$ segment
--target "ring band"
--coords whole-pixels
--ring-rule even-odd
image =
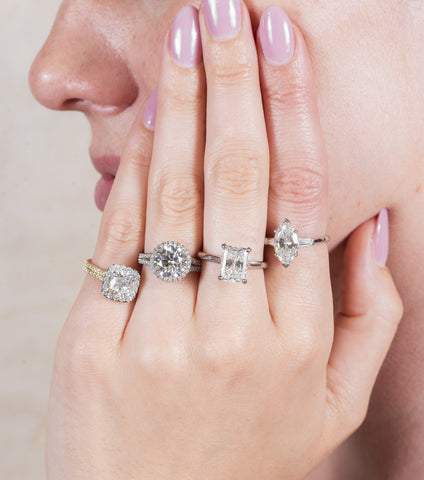
[[[155,275],[155,276],[164,281],[171,282],[175,282],[181,280],[190,272],[200,272],[201,268],[201,262],[196,258],[191,257],[187,248],[179,242],[172,241],[168,241],[160,244],[154,249],[152,253],[140,253],[138,257],[138,263],[149,266]]]
[[[83,270],[90,275],[102,281],[101,292],[105,297],[115,301],[126,303],[131,302],[136,296],[139,288],[140,280],[140,275],[137,270],[121,265],[111,265],[105,270],[104,270],[92,263],[91,259],[84,261]]]
[[[269,263],[261,261],[249,261],[248,256],[251,251],[251,248],[247,248],[235,247],[224,244],[222,246],[224,251],[223,256],[212,255],[204,252],[199,252],[198,256],[201,260],[221,264],[221,270],[218,279],[227,281],[236,282],[247,283],[247,269],[266,269]]]
[[[275,251],[275,255],[280,261],[284,267],[288,268],[294,258],[298,256],[298,249],[302,247],[315,245],[328,242],[331,238],[327,235],[316,238],[298,238],[298,231],[294,229],[289,220],[286,218],[275,232],[275,236],[272,238],[265,238],[264,245],[267,246],[273,246]]]

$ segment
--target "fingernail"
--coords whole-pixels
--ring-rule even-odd
[[[154,132],[155,126],[156,115],[157,103],[157,86],[153,91],[148,101],[147,101],[143,118],[143,122],[146,128]]]
[[[286,13],[279,7],[275,6],[271,6],[264,11],[261,17],[259,28],[259,34],[263,52],[268,61],[274,64],[281,65],[287,63],[292,59],[294,51],[294,37],[292,25]]]
[[[377,219],[375,232],[374,235],[374,249],[375,259],[378,265],[382,267],[386,265],[387,260],[389,251],[389,224],[388,213],[387,209],[383,209],[379,214]]]
[[[208,28],[210,33],[215,40],[225,41],[235,38],[239,33],[241,26],[241,7],[240,0],[205,0],[204,7],[205,16]]]
[[[195,7],[188,5],[180,10],[173,23],[171,34],[171,49],[173,58],[178,65],[187,68],[192,67],[201,62],[202,54],[200,40],[200,33],[198,15],[198,11]]]

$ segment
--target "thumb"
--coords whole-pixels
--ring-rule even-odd
[[[334,439],[340,442],[358,428],[365,418],[373,386],[396,331],[403,312],[403,306],[389,270],[385,265],[389,249],[389,219],[387,210],[382,210],[376,219],[369,220],[357,228],[348,239],[344,257],[343,287],[341,301],[341,311],[336,315],[333,347],[330,355],[327,372],[328,408],[327,417],[328,433],[334,448]]]

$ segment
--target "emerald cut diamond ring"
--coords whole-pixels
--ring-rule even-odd
[[[247,283],[247,269],[263,269],[268,267],[267,262],[257,261],[249,261],[248,258],[251,249],[231,246],[223,244],[223,256],[218,256],[212,255],[202,252],[198,252],[198,257],[202,260],[217,263],[221,265],[220,273],[217,279],[233,282]]]

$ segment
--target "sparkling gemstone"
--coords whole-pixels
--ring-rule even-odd
[[[298,241],[297,231],[293,227],[288,219],[285,219],[283,223],[280,226],[275,232],[274,243],[275,253],[278,258],[283,265],[287,268],[295,257],[298,255],[299,242]]]
[[[165,281],[172,282],[178,281],[184,278],[190,271],[192,259],[189,252],[185,246],[177,242],[170,241],[162,243],[155,248],[152,253],[150,262],[150,266],[155,275],[160,279]]]
[[[129,302],[133,300],[137,294],[140,281],[140,274],[132,268],[120,265],[111,265],[106,271],[102,281],[101,291],[104,296],[110,299],[121,302]]]
[[[221,263],[221,270],[219,279],[234,282],[238,282],[247,283],[248,256],[251,250],[250,248],[241,248],[229,246],[225,244],[222,247],[224,251]]]

